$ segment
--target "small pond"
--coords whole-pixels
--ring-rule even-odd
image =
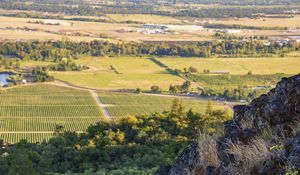
[[[5,86],[9,84],[10,82],[7,81],[7,78],[11,77],[9,76],[13,74],[6,72],[0,72],[0,86]]]

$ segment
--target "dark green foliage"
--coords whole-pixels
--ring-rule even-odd
[[[48,66],[48,69],[51,71],[79,71],[88,69],[88,67],[86,66],[82,66],[77,64],[70,59],[66,60],[68,61],[61,61],[58,63],[51,65]]]
[[[189,93],[191,89],[191,82],[187,80],[188,81],[186,81],[181,85],[170,85],[169,90],[169,91],[171,94],[184,93]]]
[[[46,68],[44,67],[36,67],[38,68],[34,68],[32,71],[32,74],[33,82],[43,82],[54,81],[54,77],[49,75],[49,74]]]
[[[161,93],[161,90],[159,86],[155,85],[154,84],[151,88],[151,93],[153,93],[157,94]]]
[[[135,92],[135,93],[139,94],[142,93],[142,92],[141,88],[137,88]]]
[[[8,175],[32,175],[36,174],[34,169],[33,168],[32,161],[30,160],[26,149],[20,144],[19,146],[18,144],[14,152],[12,153],[11,158],[11,164],[8,173]]]
[[[262,40],[244,41],[234,40],[216,41],[198,42],[187,44],[161,44],[129,43],[112,43],[100,41],[84,42],[74,42],[66,40],[68,41],[60,41],[52,42],[48,41],[42,42],[0,42],[0,54],[14,56],[26,60],[47,60],[59,62],[64,58],[76,58],[80,55],[101,56],[109,56],[132,55],[138,56],[142,55],[165,56],[199,57],[212,57],[210,56],[227,57],[254,56],[265,56],[280,55],[300,49],[300,43],[292,42],[282,45],[275,42],[267,46]],[[161,63],[153,59],[151,60],[160,65]]]

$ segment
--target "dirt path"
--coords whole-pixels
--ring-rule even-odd
[[[104,115],[104,116],[109,122],[113,122],[113,118],[109,113],[106,108],[108,106],[104,104],[103,103],[98,95],[95,90],[89,90],[91,94],[97,103],[101,110]]]

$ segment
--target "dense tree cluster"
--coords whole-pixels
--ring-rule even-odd
[[[55,64],[54,64],[47,66],[48,70],[51,71],[78,71],[90,69],[86,66],[82,66],[77,64],[73,61],[70,59],[65,59],[61,61]]]
[[[23,141],[16,146],[0,149],[0,163],[0,174],[14,173],[22,171],[30,172],[30,174],[45,174],[46,172],[59,173],[63,173],[70,172],[79,173],[87,171],[105,175],[109,174],[122,175],[132,171],[142,175],[151,174],[161,165],[167,165],[171,164],[178,154],[186,145],[190,141],[197,138],[199,131],[212,133],[216,133],[221,130],[220,126],[222,122],[229,119],[228,112],[221,110],[213,110],[210,102],[208,105],[205,114],[198,114],[191,111],[185,112],[179,100],[174,100],[171,110],[146,116],[142,115],[138,116],[129,116],[117,123],[111,124],[102,122],[89,127],[86,133],[78,135],[77,133],[65,132],[63,127],[59,126],[55,128],[55,137],[46,143],[38,144],[29,144]]]
[[[191,83],[190,81],[186,81],[181,85],[170,85],[169,87],[169,91],[171,94],[184,93],[188,93],[191,89]]]
[[[54,77],[50,75],[49,76],[48,70],[44,67],[37,67],[32,70],[32,75],[31,73],[32,77],[31,78],[33,82],[45,82],[54,81]]]
[[[267,46],[262,40],[243,41],[231,40],[227,40],[225,41],[214,41],[200,42],[185,44],[168,44],[164,43],[158,44],[137,43],[133,42],[129,43],[112,43],[101,41],[83,42],[61,41],[49,41],[41,42],[43,41],[29,42],[0,42],[0,54],[15,56],[24,60],[44,60],[59,61],[63,58],[76,58],[80,55],[103,56],[136,55],[171,56],[194,57],[209,57],[213,56],[226,57],[251,56],[262,56],[283,55],[286,53],[300,49],[300,44],[295,42],[290,42],[285,44],[274,42]]]
[[[90,16],[88,15],[95,16],[101,16],[102,14],[98,8],[94,8],[90,6],[82,4],[83,5],[69,6],[61,4],[51,3],[52,4],[38,3],[23,3],[7,1],[0,1],[0,7],[4,9],[15,10],[20,10],[37,11],[42,12],[59,13],[63,13],[71,15],[75,15]]]
[[[19,60],[9,59],[10,58],[5,58],[0,55],[0,68],[9,69],[19,69],[20,67],[20,65]]]

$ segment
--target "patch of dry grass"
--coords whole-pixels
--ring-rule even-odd
[[[199,143],[199,147],[200,157],[201,167],[205,167],[210,166],[218,167],[220,163],[219,156],[218,158],[217,144],[215,138],[212,137],[212,136],[205,134],[200,134],[200,138],[198,145]]]
[[[234,155],[234,157],[236,161],[231,165],[230,170],[230,174],[235,175],[242,175],[240,174],[246,175],[250,175],[254,167],[255,167],[270,153],[266,142],[262,139],[254,139],[248,144],[244,144],[239,142],[237,143],[230,143],[227,152],[230,154]]]

